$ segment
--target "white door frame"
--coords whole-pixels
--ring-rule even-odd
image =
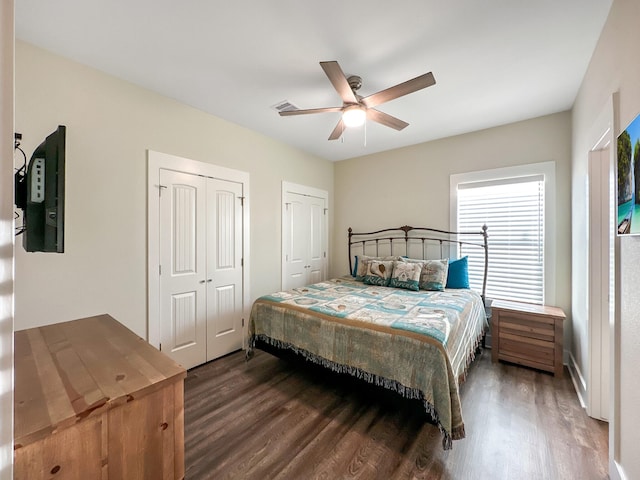
[[[610,261],[614,263],[610,304],[612,311],[610,315],[609,350],[610,367],[609,384],[609,473],[612,478],[617,478],[617,462],[620,458],[619,435],[620,430],[619,401],[620,381],[619,377],[620,365],[620,330],[619,307],[620,303],[619,274],[619,239],[615,235],[613,239],[614,253]],[[592,146],[591,151],[602,149],[608,144],[610,156],[610,214],[614,219],[617,213],[614,208],[616,187],[614,183],[616,164],[616,141],[615,132],[619,131],[618,118],[618,93],[614,93],[607,101],[594,123],[589,140]],[[591,391],[594,387],[593,369],[591,364],[597,359],[591,352],[593,335],[600,335],[601,323],[592,322],[591,313],[588,312],[589,377],[589,382],[587,386],[587,413],[590,415]]]
[[[147,230],[148,250],[147,254],[148,300],[148,318],[147,341],[156,348],[160,348],[160,287],[159,276],[160,254],[159,245],[160,235],[159,220],[160,210],[159,193],[160,189],[159,180],[160,169],[166,169],[241,183],[243,187],[244,202],[243,219],[243,318],[248,320],[248,312],[250,304],[250,222],[249,173],[159,152],[147,150],[147,193],[148,203]],[[243,348],[246,348],[246,341],[248,322],[244,320],[243,335]]]
[[[592,171],[592,158],[595,152],[608,148],[610,157],[610,167],[614,166],[612,158],[615,153],[613,134],[613,124],[611,103],[607,102],[603,110],[597,118],[591,131],[590,141],[591,147],[588,153],[587,167],[588,177],[587,195],[588,213],[587,217],[588,249],[588,260],[587,273],[588,277],[587,310],[587,335],[588,367],[586,387],[586,413],[595,418],[602,419],[601,404],[600,400],[602,393],[601,371],[603,354],[599,340],[601,334],[602,322],[609,319],[602,318],[600,313],[602,309],[599,296],[606,292],[609,296],[609,285],[602,285],[601,278],[594,278],[601,275],[601,265],[592,265],[593,258],[590,248],[601,248],[601,254],[609,255],[608,251],[604,251],[605,245],[601,244],[600,238],[590,238],[594,226],[590,224],[596,212],[591,209],[609,210],[609,220],[612,214],[611,196],[615,190],[614,186],[607,198],[601,198],[602,204],[593,206],[591,195],[598,190],[598,183],[602,179],[596,178],[594,183],[589,176],[598,174]],[[613,309],[614,298],[610,298],[609,302]],[[610,228],[601,224],[601,228]],[[591,290],[598,287],[602,287],[595,291]],[[610,337],[614,334],[610,330]],[[609,380],[613,382],[611,374]]]
[[[620,307],[621,303],[620,278],[620,240],[617,234],[614,238],[614,261],[613,283],[614,296],[612,303],[614,310],[612,317],[613,324],[610,333],[610,367],[609,434],[609,473],[612,480],[623,477],[619,467],[620,453],[620,430],[621,426],[619,393],[621,389],[620,380],[620,368],[621,360],[620,356],[621,330]],[[612,138],[612,146],[614,143],[615,132],[620,132],[619,117],[619,92],[614,92],[607,103],[604,110],[611,126]],[[612,180],[616,178],[617,172],[617,153],[615,148],[611,148],[612,164],[613,171]],[[613,214],[617,215],[617,209],[613,207],[618,203],[614,193],[612,201]],[[618,187],[614,185],[611,191],[616,192]]]
[[[602,339],[611,336],[609,321],[612,315],[614,296],[610,290],[611,261],[610,246],[612,242],[613,228],[611,220],[611,188],[612,168],[610,130],[606,131],[601,140],[589,153],[589,162],[588,166],[589,178],[588,253],[589,257],[588,270],[588,348],[589,365],[587,391],[587,414],[594,418],[608,421],[609,411],[609,390],[603,391],[610,383],[610,368],[609,345],[603,343]],[[608,185],[604,186],[605,181]]]
[[[281,261],[281,288],[284,288],[284,281],[286,274],[286,261],[284,249],[285,243],[285,239],[287,234],[284,220],[286,215],[286,193],[294,193],[323,199],[325,203],[326,215],[324,215],[323,236],[324,251],[327,253],[323,260],[322,273],[323,279],[326,279],[328,270],[329,248],[329,244],[328,240],[329,236],[328,228],[329,222],[329,196],[327,191],[316,188],[284,181],[282,183],[282,193],[281,202],[282,206],[281,219],[281,250],[282,254]]]

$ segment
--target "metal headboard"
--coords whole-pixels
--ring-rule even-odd
[[[479,232],[455,232],[423,227],[412,227],[407,225],[397,228],[383,229],[371,232],[356,233],[349,227],[348,232],[349,271],[353,272],[353,257],[352,252],[353,248],[361,248],[362,254],[367,254],[367,246],[370,250],[375,250],[375,256],[380,256],[381,247],[386,255],[406,255],[416,259],[415,251],[420,251],[423,259],[427,259],[427,251],[434,246],[439,247],[440,258],[446,257],[444,249],[455,245],[459,246],[466,245],[475,246],[484,249],[484,268],[482,292],[482,298],[485,299],[488,268],[488,240],[487,227],[485,224]],[[457,239],[459,235],[472,236],[477,236],[478,243],[471,241]]]

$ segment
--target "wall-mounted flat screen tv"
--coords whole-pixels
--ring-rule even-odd
[[[638,115],[617,138],[617,174],[616,178],[617,200],[617,234],[621,236],[626,235],[640,235],[640,115]]]
[[[49,252],[64,253],[65,183],[65,157],[66,127],[61,125],[44,140],[35,150],[26,168],[26,173],[19,170],[16,174],[15,205],[23,211],[23,226],[20,232],[23,237],[23,248],[29,252]]]

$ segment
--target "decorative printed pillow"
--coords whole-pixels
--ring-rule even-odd
[[[419,288],[424,290],[443,291],[447,282],[448,268],[448,259],[442,259],[440,260],[427,260],[423,266],[420,279]]]
[[[364,277],[364,284],[383,286],[388,286],[393,269],[393,261],[387,261],[369,260],[367,266],[367,273]]]
[[[424,264],[423,262],[416,262],[394,261],[393,264],[393,272],[389,284],[390,287],[404,288],[407,289],[417,291],[419,290],[420,277]]]
[[[355,260],[354,275],[356,281],[364,281],[364,277],[367,275],[368,269],[368,265],[369,261],[373,260],[380,261],[393,261],[401,258],[398,256],[394,256],[376,257],[363,255],[355,256]]]

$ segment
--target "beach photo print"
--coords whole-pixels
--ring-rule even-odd
[[[640,235],[640,114],[633,121],[617,138],[617,235]]]

